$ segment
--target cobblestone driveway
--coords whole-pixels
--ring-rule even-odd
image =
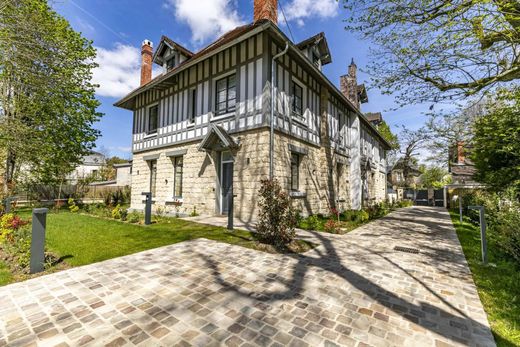
[[[320,240],[321,246],[303,255],[285,256],[268,254],[203,239],[182,243],[71,270],[0,288],[0,345],[23,346],[27,345],[64,346],[68,345],[117,346],[137,344],[145,346],[248,346],[252,345],[265,346],[448,346],[452,345],[493,346],[494,342],[481,304],[447,212],[441,209],[425,208],[411,208],[401,210],[343,236],[320,233],[306,234],[310,239]],[[420,248],[419,255],[394,251],[396,245]]]

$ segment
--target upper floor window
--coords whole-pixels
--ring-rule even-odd
[[[314,51],[312,53],[312,61],[313,63],[318,69],[321,68],[321,63],[319,55]]]
[[[227,113],[234,112],[236,107],[236,79],[235,74],[228,76],[221,79],[216,82],[216,115],[222,115]]]
[[[188,119],[189,123],[193,123],[195,122],[195,118],[197,114],[197,90],[195,89],[191,89],[189,95],[189,104]]]
[[[148,128],[147,132],[148,134],[152,134],[157,132],[158,124],[158,105],[155,105],[148,108]]]
[[[171,68],[175,67],[175,56],[173,56],[169,58],[166,62],[166,66],[168,70],[173,69]]]
[[[303,88],[299,85],[293,81],[292,86],[292,93],[293,97],[292,104],[292,110],[294,115],[300,116],[304,113],[302,112],[303,108]]]

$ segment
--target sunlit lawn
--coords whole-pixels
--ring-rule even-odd
[[[8,268],[6,264],[1,261],[0,262],[0,286],[7,284],[11,281],[12,277],[11,273]]]
[[[451,216],[465,255],[468,262],[482,302],[487,313],[490,324],[498,346],[520,346],[520,267],[506,255],[492,237],[488,237],[489,262],[497,266],[484,266],[481,262],[480,228],[466,221],[461,225],[459,221],[459,213],[452,211]]]
[[[150,249],[198,238],[205,238],[255,249],[257,244],[250,232],[241,230],[230,232],[223,228],[200,224],[173,218],[164,219],[159,223],[148,226],[137,225],[63,211],[58,213],[50,213],[47,218],[46,246],[48,250],[65,259],[68,264],[75,266],[89,264]],[[25,218],[29,218],[29,212],[20,214]]]

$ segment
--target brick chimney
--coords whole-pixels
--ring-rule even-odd
[[[462,141],[458,141],[457,144],[457,163],[460,164],[465,164],[465,157],[464,142]]]
[[[265,19],[269,20],[275,24],[277,24],[278,20],[278,0],[254,0],[254,22]]]
[[[141,80],[140,85],[142,86],[146,84],[151,81],[152,77],[152,63],[153,47],[153,43],[148,40],[144,40],[142,44],[141,57],[142,55],[141,70]]]
[[[341,91],[346,97],[350,101],[359,109],[360,107],[360,100],[358,91],[357,76],[357,67],[355,63],[353,58],[348,68],[348,73],[345,75],[340,77],[340,87]]]

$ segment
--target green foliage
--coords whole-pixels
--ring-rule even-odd
[[[477,119],[474,126],[473,149],[472,159],[477,171],[475,178],[498,192],[504,191],[510,188],[515,190],[520,199],[520,86],[510,91],[501,91],[495,104],[490,107],[487,114]]]
[[[430,188],[439,189],[443,187],[447,184],[451,183],[451,177],[446,169],[441,167],[433,166],[425,169],[420,177],[421,181],[421,185],[425,188]]]
[[[79,210],[79,206],[77,206],[73,198],[69,198],[68,201],[68,205],[69,211],[73,213],[77,213]]]
[[[0,222],[0,245],[4,251],[13,261],[17,263],[18,267],[25,270],[29,265],[30,259],[31,231],[28,225],[28,222],[24,221],[20,216],[11,213],[2,215]]]
[[[107,190],[102,193],[102,198],[105,206],[109,207],[117,205],[129,204],[131,196],[131,191],[130,187],[124,187],[122,188],[118,188],[115,190]]]
[[[262,180],[261,182],[259,206],[260,210],[259,215],[259,220],[257,228],[259,239],[264,242],[278,246],[285,246],[295,239],[296,213],[292,206],[291,201],[287,193],[283,191],[277,180]]]
[[[92,43],[73,30],[67,21],[53,10],[45,0],[6,0],[0,7],[0,85],[0,102],[3,111],[0,120],[0,146],[5,152],[4,188],[12,189],[18,183],[28,184],[39,183],[62,183],[66,174],[71,171],[94,146],[100,132],[92,126],[102,115],[95,110],[100,104],[95,98],[95,85],[91,84],[92,71],[96,66],[94,60],[96,53]],[[21,166],[30,168],[27,175],[19,176],[18,171]]]
[[[113,210],[112,208],[111,214],[113,219],[118,219],[124,221],[126,221],[127,220],[128,212],[126,208],[122,208],[121,205],[118,204]]]
[[[501,82],[506,83],[519,79],[518,69],[517,48],[520,41],[520,2],[508,0],[491,1],[487,0],[457,1],[417,0],[343,0],[348,16],[346,26],[347,30],[359,33],[362,39],[371,43],[374,48],[371,52],[372,56],[367,69],[372,76],[372,84],[380,88],[384,94],[398,94],[397,102],[403,106],[413,103],[447,101],[451,102],[489,89]]]
[[[465,218],[463,223],[459,223],[459,216],[457,212],[451,211],[451,217],[468,263],[481,300],[488,317],[497,346],[520,346],[520,285],[520,266],[514,262],[495,237],[488,237],[488,253],[489,261],[495,266],[483,265],[481,261],[481,247],[478,226],[471,223]]]
[[[463,207],[479,205],[485,207],[486,215],[486,221],[488,228],[488,233],[489,237],[494,239],[502,248],[503,252],[509,256],[520,265],[520,201],[516,200],[516,191],[512,190],[500,193],[495,193],[483,191],[473,191],[472,193],[463,195]],[[478,211],[465,209],[464,214],[468,216],[473,223],[479,224],[479,215]]]
[[[400,148],[399,140],[397,135],[393,134],[390,128],[387,123],[383,120],[382,122],[377,125],[377,129],[386,141],[390,144],[392,149],[396,150]]]
[[[318,228],[320,221],[318,217],[319,216],[313,215],[311,216],[309,216],[306,220],[307,226],[307,230],[315,230]]]
[[[128,219],[127,217],[128,222],[134,224],[139,223],[143,218],[144,220],[144,216],[136,211],[132,211],[129,215],[128,213]]]
[[[324,231],[327,232],[337,234],[341,231],[340,230],[341,223],[334,219],[328,219],[324,225]]]
[[[370,218],[370,216],[368,212],[364,210],[361,210],[356,213],[356,215],[354,221],[358,223],[366,223]]]

